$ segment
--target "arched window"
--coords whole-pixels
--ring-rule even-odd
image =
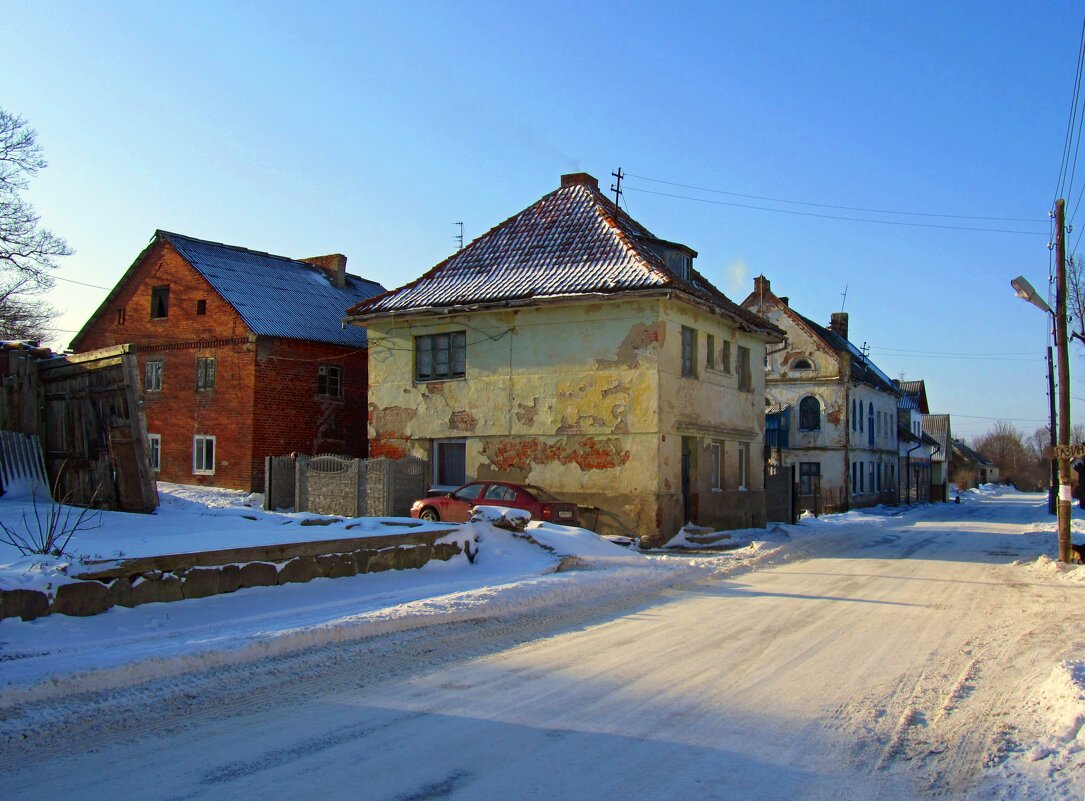
[[[813,369],[811,362],[805,358],[799,358],[792,363],[792,369],[797,370],[809,370]]]
[[[858,404],[858,413],[857,417],[858,421],[858,429],[861,434],[864,430],[864,423],[863,419],[864,413],[864,402],[860,400]]]
[[[816,397],[808,396],[801,400],[799,407],[799,428],[802,430],[820,430],[821,426],[821,408],[820,403]]]
[[[858,426],[857,419],[858,421],[857,408],[857,401],[853,397],[851,404],[851,423],[852,431],[854,432],[858,430]]]

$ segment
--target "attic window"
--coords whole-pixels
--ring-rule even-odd
[[[206,299],[198,299],[196,303],[196,314],[200,316],[206,315]]]
[[[162,319],[168,317],[169,295],[169,285],[153,287],[151,291],[151,313],[150,315],[152,319]]]
[[[796,359],[792,364],[792,369],[797,370],[808,370],[813,369],[811,363],[808,359],[804,358]]]
[[[675,251],[671,251],[667,253],[666,259],[667,267],[680,278],[688,281],[690,278],[690,257],[686,254]]]

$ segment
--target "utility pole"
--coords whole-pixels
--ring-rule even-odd
[[[616,172],[612,172],[612,176],[616,178],[616,182],[612,184],[611,189],[615,194],[615,198],[614,202],[616,207],[619,206],[619,198],[623,193],[621,189],[621,183],[622,179],[625,175],[619,166]]]
[[[1058,461],[1059,475],[1058,528],[1059,562],[1071,563],[1071,539],[1070,530],[1072,495],[1070,465],[1068,454],[1070,442],[1070,387],[1067,324],[1067,294],[1065,228],[1065,200],[1061,198],[1056,201],[1056,343],[1058,356],[1059,386],[1059,398],[1058,443],[1060,447]]]
[[[1049,432],[1051,449],[1054,454],[1057,443],[1057,433],[1056,424],[1057,418],[1053,352],[1050,344],[1047,348],[1048,377],[1049,389],[1049,409],[1050,419]],[[1049,463],[1049,470],[1048,513],[1054,515],[1058,515],[1057,496],[1057,489],[1059,482],[1059,475],[1057,459],[1052,458]]]

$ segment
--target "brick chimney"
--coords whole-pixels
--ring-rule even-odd
[[[831,320],[829,329],[845,339],[848,339],[849,325],[847,312],[835,312],[831,314]]]
[[[760,299],[771,292],[771,288],[770,281],[762,274],[754,278],[754,292]]]
[[[582,185],[592,189],[598,189],[598,180],[594,177],[587,173],[579,172],[580,173],[563,174],[561,177],[561,188],[578,185]]]
[[[328,255],[299,259],[299,260],[317,267],[326,272],[332,285],[338,288],[346,288],[346,269],[347,257],[342,254],[330,254]]]

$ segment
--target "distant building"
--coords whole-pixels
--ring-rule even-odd
[[[898,493],[902,503],[925,503],[931,500],[931,483],[932,455],[940,446],[938,442],[923,430],[923,419],[929,412],[925,384],[923,380],[903,381],[894,381],[901,393],[898,401],[897,418],[899,449]]]
[[[346,256],[334,255],[298,260],[157,230],[156,234],[71,343],[77,352],[130,342],[137,351],[153,468],[161,480],[256,491],[262,489],[264,457],[297,451],[367,455],[367,341],[365,328],[340,324],[345,308],[384,291],[380,284],[346,273]]]
[[[774,295],[768,278],[757,276],[752,293],[743,301],[743,308],[763,316],[787,333],[787,347],[769,353],[766,365],[766,402],[769,418],[774,420],[780,447],[770,452],[770,461],[796,468],[800,507],[816,512],[835,511],[897,501],[897,413],[898,391],[891,380],[848,338],[848,313],[832,313],[830,326],[824,327],[792,309],[788,298]]]
[[[781,329],[734,304],[693,267],[695,250],[655,236],[600,193],[595,177],[579,173],[562,176],[560,187],[503,222],[408,285],[352,307],[349,319],[368,326],[373,343],[370,364],[370,435],[373,454],[395,456],[408,453],[431,459],[433,488],[452,489],[470,479],[495,478],[534,483],[583,507],[581,521],[601,532],[642,535],[650,542],[666,541],[688,520],[718,529],[763,525],[766,520],[763,484],[764,374],[761,369],[767,344],[782,341]]]

